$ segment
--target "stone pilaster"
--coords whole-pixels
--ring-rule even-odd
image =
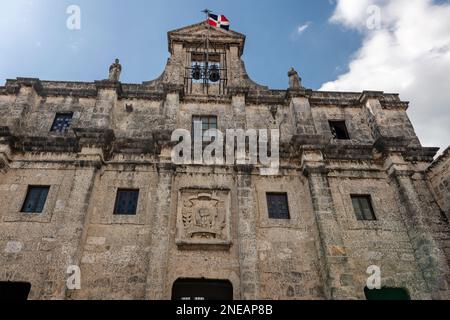
[[[69,276],[66,269],[70,266],[81,266],[81,260],[83,252],[84,243],[87,232],[89,206],[92,196],[96,174],[101,164],[101,154],[82,151],[78,157],[80,161],[80,166],[76,168],[73,177],[68,175],[68,181],[72,181],[67,202],[62,205],[57,204],[54,211],[53,216],[55,220],[54,224],[58,226],[56,240],[59,245],[52,251],[51,259],[45,280],[42,297],[44,299],[70,299],[71,295],[74,291],[68,289],[66,283]],[[81,270],[81,286],[83,289],[83,274]]]
[[[238,92],[232,96],[233,117],[234,119],[235,129],[245,129],[246,127],[246,118],[245,103],[246,105],[245,93],[238,93]]]
[[[9,129],[6,127],[0,127],[0,172],[8,172],[11,156],[11,148],[10,144],[11,138],[9,133]]]
[[[9,112],[9,116],[6,121],[3,125],[9,127],[13,132],[20,131],[24,122],[25,117],[27,113],[31,111],[37,104],[39,100],[42,89],[42,85],[40,79],[30,78],[18,78],[15,80],[8,80],[5,86],[16,92],[16,98],[15,102],[11,107]]]
[[[353,299],[355,296],[355,289],[353,281],[353,273],[343,240],[341,229],[337,219],[330,187],[327,176],[327,170],[323,163],[315,161],[311,162],[305,161],[303,164],[303,173],[307,176],[313,205],[314,214],[319,234],[320,241],[319,256],[321,260],[321,271],[324,284],[325,294],[328,299]]]
[[[155,207],[155,212],[153,221],[150,251],[148,257],[148,271],[147,278],[146,299],[158,300],[170,298],[166,290],[168,258],[170,239],[170,218],[172,210],[172,202],[171,200],[174,170],[173,166],[169,163],[161,163],[158,168],[158,180],[156,192]]]
[[[178,85],[184,87],[184,74],[186,65],[185,64],[186,54],[183,47],[183,44],[178,42],[174,42],[169,45],[170,47],[170,51],[171,55],[166,66],[162,79],[165,84]]]
[[[166,128],[176,130],[177,120],[180,104],[180,93],[176,90],[172,90],[167,93],[166,98],[164,102],[164,110],[165,124]]]
[[[291,100],[290,105],[291,113],[293,116],[294,124],[296,128],[298,135],[316,135],[316,129],[314,125],[314,120],[313,122],[311,107],[308,98],[304,97],[300,97],[294,96]]]
[[[241,298],[245,300],[251,300],[258,299],[259,295],[259,283],[258,262],[257,239],[256,229],[257,221],[253,195],[252,179],[251,174],[252,168],[248,166],[237,166],[237,176],[238,226],[238,239],[240,267]]]
[[[112,123],[111,122],[113,110],[117,102],[119,97],[122,92],[122,87],[120,82],[105,80],[100,81],[96,81],[95,83],[97,90],[97,95],[95,107],[92,113],[85,113],[80,120],[79,126],[85,128],[108,129],[112,127]]]
[[[406,111],[408,107],[408,103],[392,97],[388,100],[384,100],[385,98],[383,92],[371,91],[364,91],[359,100],[364,107],[365,114],[378,148],[387,149],[395,149],[404,148],[412,143],[420,148],[420,143],[414,132],[412,125],[405,111],[395,115],[395,122],[392,113],[398,110]]]
[[[435,299],[450,299],[448,283],[450,273],[449,268],[446,262],[445,254],[433,237],[431,229],[426,223],[422,214],[427,212],[421,205],[422,202],[416,190],[411,177],[413,172],[395,169],[391,171],[391,175],[398,186],[401,202],[406,209],[403,213],[403,218],[414,252],[415,257],[432,298]]]

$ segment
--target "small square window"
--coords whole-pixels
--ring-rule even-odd
[[[288,202],[288,197],[286,193],[267,193],[267,202],[269,218],[272,219],[290,219],[290,216]]]
[[[210,144],[210,142],[206,141],[203,141],[203,138],[207,136],[205,136],[205,132],[212,129],[218,129],[217,120],[217,116],[214,116],[209,115],[205,116],[193,116],[192,119],[192,139],[198,138],[202,139],[202,143],[204,149],[205,148]],[[194,134],[194,130],[196,121],[201,123],[202,131],[202,136],[197,138]],[[215,141],[214,135],[211,139],[211,142]],[[215,152],[213,152],[213,157],[215,154]]]
[[[67,133],[72,122],[73,114],[74,113],[57,113],[54,120],[53,124],[51,128],[51,132]]]
[[[192,131],[194,130],[194,126],[195,122],[201,122],[203,134],[204,134],[205,131],[212,129],[217,129],[217,116],[193,116],[192,119]]]
[[[44,208],[49,191],[50,187],[46,186],[29,186],[25,200],[21,210],[21,212],[26,213],[42,213]]]
[[[376,220],[376,217],[373,208],[371,200],[371,197],[366,195],[352,195],[351,197],[353,206],[357,219],[361,221],[372,221]]]
[[[343,140],[350,140],[350,138],[346,125],[345,121],[329,121],[329,123],[332,135],[334,139]]]
[[[117,193],[114,212],[114,215],[136,215],[139,195],[139,190],[135,190],[119,189]]]

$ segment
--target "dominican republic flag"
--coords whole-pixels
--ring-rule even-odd
[[[210,14],[208,16],[208,24],[214,27],[221,28],[227,30],[229,30],[230,26],[230,22],[229,21],[224,15],[220,15]]]

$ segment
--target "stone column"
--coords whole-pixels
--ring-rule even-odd
[[[448,284],[450,273],[444,253],[432,235],[432,231],[424,220],[423,213],[427,213],[427,210],[422,210],[421,201],[413,183],[411,176],[414,172],[394,169],[391,174],[398,186],[401,202],[407,210],[403,214],[403,218],[407,231],[409,237],[414,250],[414,255],[429,289],[432,299],[444,299],[446,300],[450,298]]]
[[[259,295],[258,253],[257,248],[257,237],[256,230],[257,220],[254,203],[251,172],[252,166],[237,166],[237,182],[238,222],[238,238],[239,254],[240,270],[241,292],[241,298],[245,300],[253,300],[258,299]]]
[[[174,167],[169,163],[161,163],[158,168],[158,180],[156,192],[155,206],[155,210],[152,229],[151,246],[148,258],[148,271],[147,278],[146,299],[153,300],[159,300],[166,299],[167,295],[166,290],[168,259],[171,232],[170,227],[170,218],[172,210],[171,203],[172,190],[174,171]]]
[[[311,195],[315,219],[318,229],[320,241],[319,255],[321,262],[321,271],[324,284],[325,294],[328,299],[354,299],[356,295],[353,279],[353,271],[344,244],[342,236],[342,231],[337,220],[335,209],[327,176],[327,170],[323,163],[317,162],[312,163],[304,162],[303,167],[303,173],[307,176]]]

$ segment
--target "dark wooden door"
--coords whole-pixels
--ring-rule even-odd
[[[229,281],[223,280],[190,279],[179,279],[174,283],[172,291],[172,300],[189,300],[193,301],[198,300],[233,300],[233,289],[232,285]]]
[[[5,300],[24,301],[28,299],[28,296],[31,288],[31,284],[29,283],[15,282],[0,282],[0,300]]]

